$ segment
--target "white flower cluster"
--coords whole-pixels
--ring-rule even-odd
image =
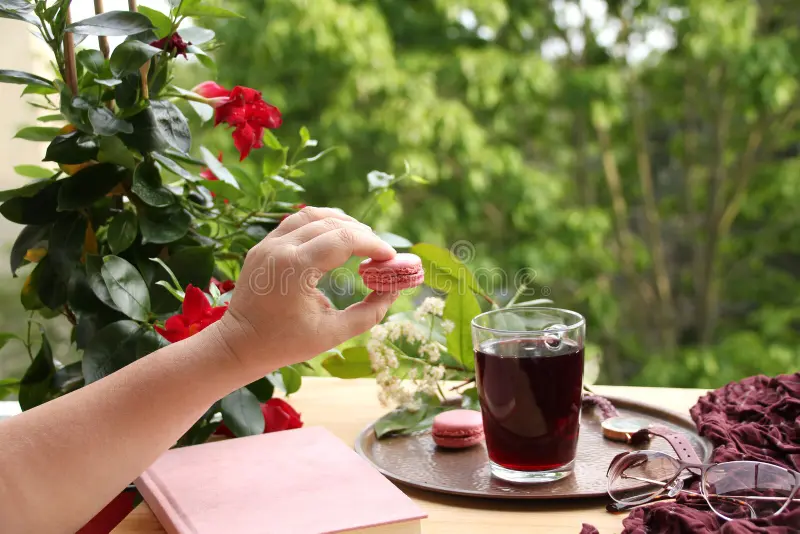
[[[415,311],[414,316],[416,320],[421,322],[426,320],[426,315],[432,315],[441,318],[444,312],[445,302],[443,299],[436,297],[427,297],[419,307]]]
[[[444,346],[428,337],[433,329],[423,327],[416,322],[408,320],[394,320],[372,327],[367,347],[372,367],[376,374],[376,381],[380,388],[379,399],[383,405],[398,405],[414,411],[421,406],[415,396],[419,393],[436,396],[440,393],[439,382],[445,377],[445,367],[439,363]],[[426,323],[434,317],[442,317],[445,303],[441,298],[431,297],[425,299],[414,314],[415,321]],[[417,346],[415,355],[403,354],[396,344],[401,339],[408,345]],[[452,332],[454,326],[453,321],[446,320],[441,323],[442,330],[446,333]]]

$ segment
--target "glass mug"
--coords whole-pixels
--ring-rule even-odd
[[[532,307],[520,307],[490,311],[477,316],[471,321],[477,385],[492,475],[501,479],[518,483],[539,483],[559,480],[571,474],[574,464],[579,432],[584,361],[585,320],[580,314],[563,309]]]

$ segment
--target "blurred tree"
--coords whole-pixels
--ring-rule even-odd
[[[398,202],[369,213],[371,225],[405,234],[413,240],[449,244],[462,239],[475,243],[473,266],[500,266],[508,272],[505,287],[494,287],[498,295],[517,289],[520,268],[537,272],[527,294],[534,299],[549,291],[558,304],[587,314],[591,338],[603,348],[605,382],[710,387],[749,374],[793,371],[800,368],[800,300],[796,273],[800,264],[800,210],[800,156],[800,4],[791,0],[553,1],[517,0],[234,0],[235,8],[246,18],[218,23],[215,29],[226,45],[216,54],[222,82],[269,88],[264,96],[284,111],[284,132],[293,133],[304,123],[326,144],[346,146],[320,165],[320,175],[303,178],[315,204],[348,197],[353,202],[340,206],[356,215],[363,214],[368,172],[374,169],[402,169],[404,159],[433,185],[399,192]]]

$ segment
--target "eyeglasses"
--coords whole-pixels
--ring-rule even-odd
[[[800,504],[800,498],[795,498],[800,488],[800,473],[778,466],[762,462],[750,461],[736,461],[713,464],[696,464],[684,462],[659,451],[643,450],[620,454],[612,462],[608,471],[608,493],[617,504],[614,510],[621,510],[665,498],[675,498],[680,492],[704,498],[712,511],[725,520],[744,518],[751,519],[767,517],[783,512],[792,502]],[[683,489],[684,483],[697,474],[701,477],[700,493]]]

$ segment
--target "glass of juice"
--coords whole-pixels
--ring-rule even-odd
[[[472,320],[472,330],[477,384],[491,472],[496,477],[516,483],[536,483],[557,481],[571,474],[574,466],[579,430],[584,362],[585,319],[578,313],[561,309],[537,307],[517,307],[491,311],[477,316]]]

